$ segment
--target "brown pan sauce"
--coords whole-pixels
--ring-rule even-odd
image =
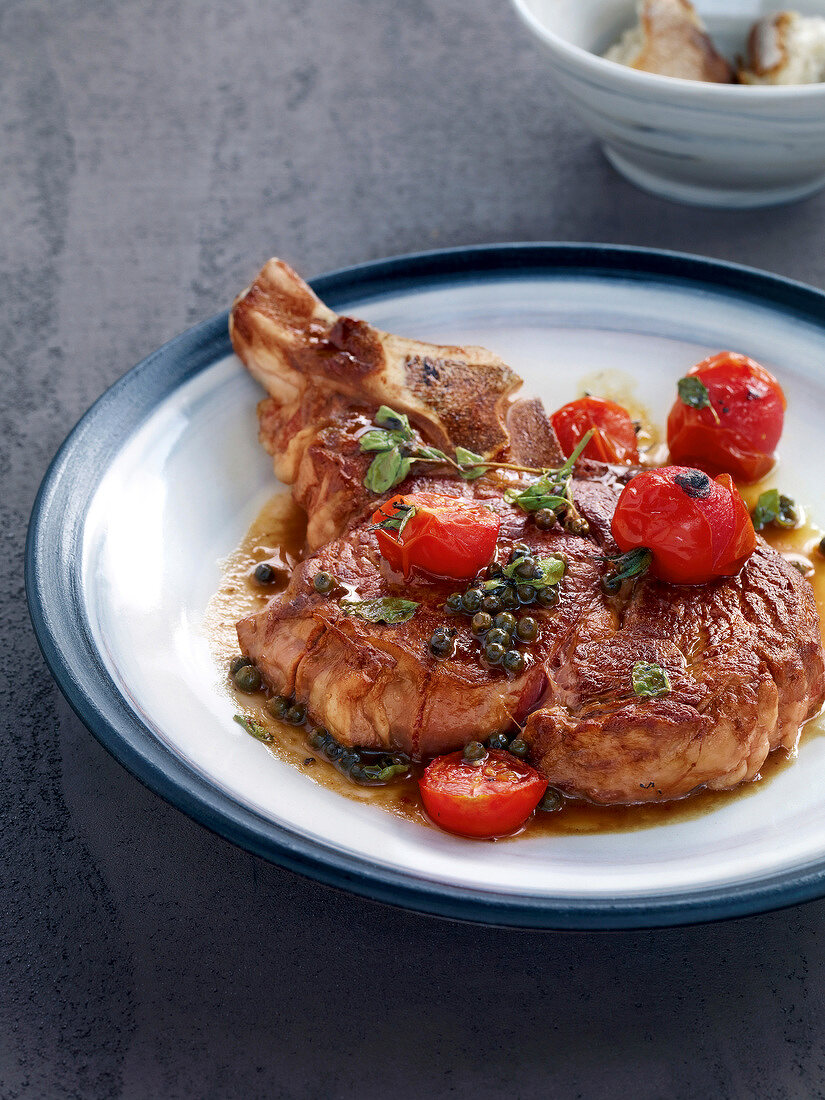
[[[238,651],[235,623],[264,607],[273,594],[287,587],[290,567],[301,557],[306,528],[305,516],[286,491],[271,498],[260,512],[237,550],[225,561],[222,584],[208,606],[205,625],[219,669],[225,670]],[[559,812],[535,814],[519,835],[560,835],[623,832],[685,821],[712,811],[736,797],[750,797],[764,783],[794,761],[780,750],[770,754],[757,780],[726,791],[701,790],[681,800],[625,806],[599,806],[580,800],[565,799]],[[273,719],[264,708],[264,695],[248,696],[233,688],[227,676],[223,683],[236,702],[238,710],[270,729],[274,739],[268,746],[277,758],[301,770],[316,783],[356,801],[374,804],[397,816],[423,824],[430,824],[422,808],[416,776],[381,787],[368,787],[354,783],[308,747],[305,728],[297,728]],[[768,530],[762,533],[779,552],[797,557],[809,572],[821,618],[825,623],[825,559],[817,548],[824,533],[807,521],[791,531]],[[253,580],[254,567],[263,560],[277,566],[277,581],[264,586]],[[743,490],[748,506],[752,508],[764,484]],[[821,717],[807,724],[806,737],[819,732]]]

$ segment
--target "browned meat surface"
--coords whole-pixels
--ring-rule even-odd
[[[365,491],[338,467],[339,441],[351,441],[366,422],[358,413],[371,415],[382,403],[406,414],[431,445],[443,449],[465,446],[486,457],[501,456],[510,445],[507,418],[512,415],[510,395],[522,382],[502,360],[484,348],[435,346],[382,333],[365,322],[335,315],[285,263],[274,259],[268,262],[248,289],[235,301],[230,318],[230,334],[236,353],[271,396],[260,408],[262,443],[273,457],[277,477],[294,486],[295,499],[309,514],[309,546],[320,546],[342,530],[364,503]],[[516,424],[518,439],[537,427],[524,417]],[[552,431],[544,416],[544,448]],[[541,408],[531,403],[533,416],[541,418]]]
[[[466,618],[444,611],[446,596],[463,585],[395,575],[380,556],[369,516],[381,501],[362,485],[371,456],[359,453],[358,438],[379,403],[408,413],[423,441],[452,452],[457,442],[501,461],[547,465],[560,461],[556,442],[541,404],[511,399],[519,380],[504,364],[478,349],[436,348],[396,339],[329,313],[287,267],[272,260],[232,311],[235,348],[273,395],[259,406],[262,439],[309,516],[308,554],[284,591],[262,612],[237,624],[240,642],[273,690],[294,696],[344,744],[402,749],[420,757],[447,751],[516,723],[522,725],[535,763],[555,786],[599,802],[634,802],[679,797],[702,785],[725,789],[755,776],[770,750],[795,745],[800,725],[819,710],[825,698],[825,670],[816,608],[810,584],[763,541],[739,577],[698,588],[671,587],[647,578],[609,597],[600,588],[605,553],[615,552],[608,528],[622,482],[633,473],[580,461],[574,482],[575,503],[590,525],[587,535],[540,531],[524,512],[503,502],[502,491],[523,475],[504,470],[469,483],[443,474],[425,476],[418,467],[395,491],[429,490],[484,499],[501,515],[500,560],[515,541],[525,541],[539,553],[560,553],[568,562],[555,609],[530,609],[540,623],[540,640],[528,650],[526,669],[516,677],[484,664]],[[344,613],[338,595],[319,596],[311,583],[318,570],[328,571],[361,599],[398,595],[421,604],[411,621],[394,625],[373,624]],[[660,698],[638,698],[631,689],[631,669],[640,660],[665,667],[673,690]],[[433,629],[447,621],[457,630],[455,655],[439,662],[426,648]],[[417,392],[409,357],[438,364],[438,393]],[[329,335],[335,329],[360,333],[342,360]],[[477,409],[481,436],[473,438],[466,408]],[[472,399],[463,380],[473,370],[478,379]]]
[[[564,602],[552,611],[534,608],[530,611],[542,624],[540,641],[527,651],[527,667],[516,677],[484,663],[467,616],[452,616],[444,611],[445,599],[460,586],[451,581],[411,580],[393,573],[380,556],[368,522],[355,526],[305,560],[295,572],[288,589],[259,614],[240,622],[238,629],[242,650],[253,658],[266,679],[281,693],[298,696],[341,743],[372,747],[389,746],[421,756],[448,751],[523,721],[547,691],[547,672],[583,613],[590,613],[590,601],[603,565],[599,548],[589,540],[558,531],[542,533],[523,514],[490,495],[501,516],[500,553],[504,560],[514,542],[528,541],[541,553],[562,553],[567,560]],[[330,572],[344,585],[356,590],[360,599],[395,595],[421,603],[410,621],[392,626],[372,624],[345,614],[337,601],[315,593],[312,580],[319,570]],[[427,644],[435,628],[447,622],[457,631],[455,655],[445,661],[429,656]],[[427,488],[457,496],[464,483],[427,479]],[[612,620],[603,607],[593,609],[591,620],[594,631],[600,615],[606,630]],[[474,496],[485,497],[479,483]]]

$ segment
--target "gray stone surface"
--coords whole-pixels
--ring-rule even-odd
[[[509,932],[449,924],[341,895],[276,869],[207,833],[130,779],[72,716],[42,663],[28,622],[22,584],[22,547],[28,513],[46,465],[70,427],[98,394],[155,346],[222,307],[267,256],[277,251],[307,274],[400,251],[486,241],[558,239],[627,242],[684,249],[755,264],[821,285],[825,279],[825,197],[766,213],[709,213],[648,198],[616,177],[548,84],[545,62],[503,0],[174,0],[6,0],[0,6],[0,441],[3,645],[0,654],[2,837],[0,956],[0,1097],[301,1097],[810,1097],[825,1092],[822,1015],[825,986],[825,902],[726,925],[640,934],[564,935]]]

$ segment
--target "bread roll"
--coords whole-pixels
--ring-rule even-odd
[[[730,83],[735,80],[735,73],[727,61],[717,50],[690,0],[642,0],[638,5],[639,22],[604,54],[605,58],[636,69],[667,76],[707,82]]]

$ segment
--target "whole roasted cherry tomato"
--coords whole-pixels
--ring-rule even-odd
[[[730,476],[724,473],[712,481],[703,471],[685,467],[669,466],[640,473],[627,484],[620,496],[611,524],[614,539],[622,552],[644,547],[652,552],[651,573],[662,580],[674,584],[700,585],[719,577],[736,575],[755,549],[755,533],[748,511]]]
[[[435,758],[426,768],[420,780],[420,789],[425,808],[433,821],[445,830],[469,837],[488,838],[506,835],[518,829],[532,813],[547,788],[547,779],[526,763],[504,751],[490,750],[480,762],[473,764],[466,762],[462,753],[458,752]]]
[[[472,578],[491,561],[494,555],[500,524],[499,517],[489,508],[474,501],[427,492],[393,496],[375,512],[372,519],[377,528],[377,537],[381,553],[391,566],[409,578],[414,566],[436,576],[459,580]]]
[[[636,432],[629,414],[623,407],[611,401],[595,397],[586,397],[567,404],[552,414],[551,422],[564,454],[569,457],[586,432],[592,428],[594,433],[583,452],[583,457],[609,463],[632,464],[639,462]]]
[[[671,462],[700,467],[712,475],[724,471],[745,482],[757,481],[765,475],[774,463],[776,450],[782,431],[786,400],[778,381],[757,362],[741,354],[722,352],[707,359],[692,368],[679,384],[680,395],[670,412],[667,424],[667,437]]]

